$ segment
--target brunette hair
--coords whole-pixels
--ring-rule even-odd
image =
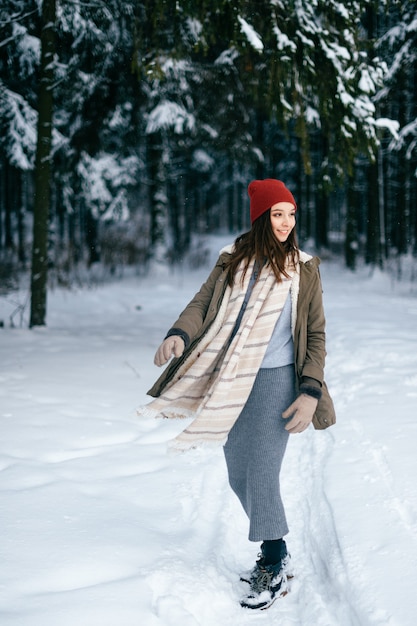
[[[228,271],[228,281],[229,285],[233,284],[236,272],[242,261],[244,261],[244,266],[242,276],[242,283],[249,265],[253,258],[261,268],[265,264],[271,267],[275,275],[277,282],[281,282],[283,276],[289,278],[285,268],[288,260],[294,265],[298,262],[299,258],[298,246],[295,227],[293,229],[285,242],[279,242],[273,233],[270,218],[270,210],[268,210],[253,222],[251,230],[239,236],[235,241],[234,248],[230,259],[226,265]]]

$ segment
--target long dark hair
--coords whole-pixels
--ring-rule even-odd
[[[285,268],[287,264],[288,260],[294,265],[299,261],[299,255],[297,237],[294,227],[285,242],[279,242],[273,233],[270,218],[270,209],[255,220],[250,231],[239,236],[235,241],[234,249],[226,266],[229,270],[228,277],[229,286],[233,284],[236,272],[242,261],[244,261],[244,268],[242,276],[242,283],[249,265],[253,258],[261,268],[265,264],[271,267],[275,275],[277,282],[281,282],[283,276],[289,278]]]

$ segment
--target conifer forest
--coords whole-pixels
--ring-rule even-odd
[[[199,243],[208,233],[229,232],[231,241],[249,227],[247,185],[253,178],[282,178],[297,198],[298,239],[321,254],[336,254],[353,273],[360,263],[393,272],[398,280],[406,267],[417,268],[417,0],[2,0],[0,14],[0,289],[14,289],[23,273],[29,278],[31,298],[30,326],[44,325],[46,314],[46,293],[51,284],[67,285],[99,263],[112,274],[129,265],[144,273],[151,263],[179,264],[194,249],[195,264],[204,253]]]

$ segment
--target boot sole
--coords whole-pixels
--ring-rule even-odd
[[[257,605],[255,606],[244,604],[241,603],[241,607],[247,609],[257,610],[261,610],[263,611],[269,609],[274,603],[274,602],[280,598],[282,598],[288,594],[290,590],[285,590],[284,592],[274,597],[271,602],[265,605],[266,606],[261,606]]]

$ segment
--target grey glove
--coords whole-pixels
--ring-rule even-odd
[[[303,432],[311,423],[317,406],[318,400],[310,395],[302,393],[297,398],[283,413],[282,416],[285,419],[292,417],[292,418],[285,427],[288,432],[292,434]]]
[[[179,357],[183,354],[185,347],[185,342],[181,337],[176,335],[172,335],[163,341],[163,342],[159,347],[155,355],[154,360],[155,365],[159,367],[165,364],[172,356]]]

